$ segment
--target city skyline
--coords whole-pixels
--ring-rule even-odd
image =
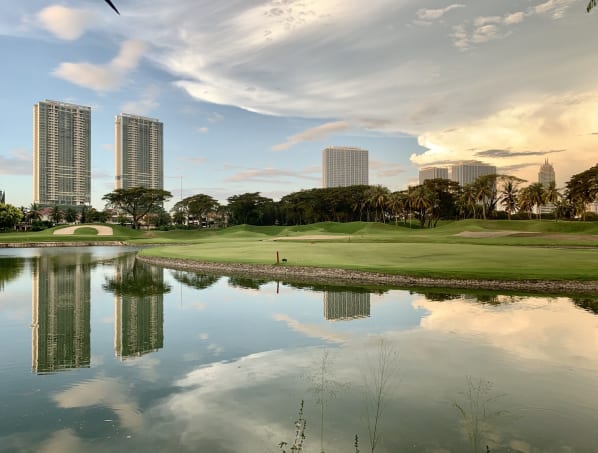
[[[598,18],[574,0],[479,2],[398,1],[381,0],[364,12],[362,5],[352,0],[340,7],[333,1],[286,2],[253,0],[244,4],[225,0],[217,6],[189,0],[153,2],[151,16],[144,1],[130,0],[118,5],[120,17],[102,2],[87,0],[44,1],[22,0],[17,10],[9,4],[0,5],[0,38],[6,66],[0,78],[6,108],[0,113],[0,189],[6,191],[8,204],[28,206],[32,199],[31,106],[40,99],[56,99],[92,107],[91,154],[92,206],[103,208],[102,196],[114,189],[114,147],[113,116],[118,112],[160,118],[169,132],[164,136],[164,188],[177,198],[205,192],[222,202],[231,195],[257,191],[274,199],[298,190],[319,187],[321,179],[321,151],[328,143],[370,150],[370,181],[399,191],[417,183],[420,166],[448,166],[460,160],[482,160],[508,174],[535,182],[539,163],[547,157],[558,169],[557,186],[596,163],[593,152],[598,141],[598,91],[593,80],[594,50],[589,39]]]

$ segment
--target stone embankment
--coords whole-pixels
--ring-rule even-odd
[[[138,260],[159,266],[172,269],[222,275],[237,275],[250,276],[258,278],[269,278],[294,282],[377,286],[401,288],[423,288],[428,287],[462,289],[477,289],[551,294],[555,293],[564,294],[598,294],[598,281],[582,281],[532,280],[507,281],[499,280],[441,279],[436,278],[416,277],[350,270],[291,266],[200,262],[196,261],[167,258],[152,257],[137,255]]]
[[[60,242],[33,242],[11,243],[0,243],[0,248],[27,248],[50,247],[76,247],[99,246],[124,246],[129,245],[123,241],[91,241],[87,242],[81,241],[62,241]]]

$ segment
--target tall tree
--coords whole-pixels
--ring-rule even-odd
[[[385,207],[387,206],[390,193],[389,189],[380,185],[376,185],[369,188],[365,195],[367,204],[372,207],[375,213],[376,220],[380,219],[385,224]],[[381,215],[378,218],[378,212]]]
[[[131,216],[134,229],[138,229],[140,219],[150,212],[162,206],[163,203],[171,198],[172,194],[168,191],[160,189],[152,189],[141,187],[126,189],[118,189],[103,196],[103,200],[107,201],[111,207],[122,211]]]
[[[496,181],[497,175],[493,174],[494,175],[486,175],[478,177],[473,184],[475,195],[482,208],[483,219],[486,220],[487,216],[494,208],[496,204]]]
[[[499,196],[499,201],[507,213],[509,221],[511,218],[512,214],[518,210],[519,206],[518,194],[519,192],[519,184],[524,180],[511,176],[501,176],[501,188]]]
[[[531,184],[528,188],[530,201],[533,206],[535,206],[537,218],[541,220],[541,208],[545,203],[545,192],[542,184],[538,182]]]
[[[201,224],[203,218],[207,217],[208,213],[215,211],[219,205],[217,201],[209,195],[203,194],[197,194],[186,198],[176,203],[171,211],[175,214],[178,212],[184,213],[188,224],[191,219],[197,220]]]
[[[13,205],[0,203],[0,229],[11,229],[22,220],[23,214],[21,210]]]

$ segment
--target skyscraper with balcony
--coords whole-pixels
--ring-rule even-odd
[[[90,175],[91,159],[91,108],[57,101],[45,100],[34,105],[33,110],[33,202],[42,206],[58,205],[77,206],[89,204],[91,200],[91,179]]]
[[[122,113],[115,118],[115,189],[127,189],[135,187],[142,187],[154,189],[163,189],[163,123],[156,119]]]
[[[325,148],[322,152],[323,188],[336,187],[344,187],[354,185],[369,185],[368,173],[369,169],[368,160],[368,151],[360,148],[350,147],[338,147],[333,146]]]
[[[451,166],[451,180],[458,182],[462,186],[473,183],[481,176],[496,174],[497,168],[494,166],[483,163],[479,161],[472,160],[470,161],[461,161]]]

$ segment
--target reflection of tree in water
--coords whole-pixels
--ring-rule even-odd
[[[166,294],[170,292],[171,287],[163,281],[163,270],[161,269],[139,261],[135,259],[135,255],[133,254],[115,260],[115,265],[116,271],[114,277],[107,277],[103,289],[118,296],[130,296],[141,297]]]
[[[578,306],[582,308],[587,311],[591,312],[595,314],[598,314],[598,299],[588,298],[572,298],[572,301]]]
[[[122,359],[139,356],[163,348],[163,294],[170,292],[171,287],[163,282],[163,269],[137,261],[133,254],[115,260],[115,273],[113,277],[107,278],[103,288],[115,294],[115,354]]]
[[[5,284],[17,278],[22,273],[24,266],[25,262],[25,258],[11,257],[4,257],[0,259],[0,292],[4,289]]]
[[[205,289],[211,286],[218,281],[220,277],[212,275],[205,274],[195,273],[184,271],[171,271],[171,274],[175,280],[189,287],[197,289]]]
[[[269,282],[271,280],[263,279],[258,279],[246,277],[238,276],[232,276],[228,278],[228,283],[231,287],[247,289],[252,289],[259,290],[261,286]]]
[[[471,377],[467,377],[467,391],[459,393],[463,396],[463,401],[459,402],[454,402],[454,406],[459,414],[463,430],[469,442],[472,453],[478,453],[496,451],[491,449],[490,445],[496,444],[496,440],[491,438],[492,436],[491,423],[502,416],[508,414],[508,411],[494,410],[492,406],[501,398],[506,395],[494,393],[492,381],[482,380],[474,381]]]

